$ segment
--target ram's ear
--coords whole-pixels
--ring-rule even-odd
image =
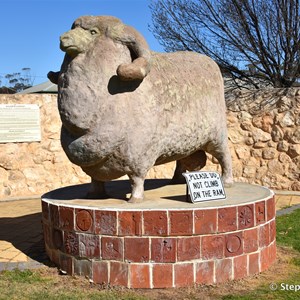
[[[58,79],[60,72],[55,72],[51,71],[49,72],[48,72],[47,76],[50,81],[55,84],[58,84]]]
[[[119,65],[117,69],[117,73],[121,80],[127,81],[136,80],[143,80],[147,75],[150,71],[151,65],[151,53],[148,45],[146,41],[142,35],[132,27],[123,25],[121,30],[119,29],[117,33],[115,32],[113,39],[117,40],[128,47],[130,51],[132,58],[132,63],[128,64],[123,64]]]

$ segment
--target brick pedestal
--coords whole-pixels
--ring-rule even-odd
[[[42,197],[43,226],[47,253],[52,261],[61,269],[71,275],[75,274],[89,277],[94,283],[133,288],[166,288],[191,286],[195,284],[208,284],[224,282],[228,280],[238,279],[264,271],[274,262],[276,255],[275,230],[275,202],[273,192],[261,187],[242,184],[243,189],[247,188],[246,195],[228,196],[226,200],[194,204],[171,200],[154,199],[152,204],[149,200],[142,204],[128,204],[120,199],[100,200],[93,201],[68,197],[65,189]],[[69,190],[76,194],[76,187],[70,187]],[[255,197],[251,196],[251,189],[255,189]],[[61,193],[62,197],[52,198]],[[161,193],[166,193],[165,186]],[[182,186],[182,192],[186,187]]]

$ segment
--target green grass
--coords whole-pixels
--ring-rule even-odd
[[[40,274],[35,273],[30,270],[27,270],[21,271],[17,269],[13,271],[3,271],[2,275],[1,273],[1,278],[11,282],[22,283],[26,283],[30,284],[40,282],[45,282],[46,280],[41,277]]]
[[[260,299],[289,300],[300,299],[300,290],[296,292],[284,290],[281,284],[296,285],[300,285],[300,208],[290,214],[284,215],[276,218],[276,230],[277,232],[276,237],[277,245],[288,247],[294,249],[296,257],[293,257],[289,262],[291,266],[296,266],[296,272],[290,275],[290,277],[274,283],[277,284],[277,288],[274,292],[270,289],[270,285],[263,285],[258,288],[254,291],[252,291],[245,295],[228,295],[221,298],[224,300],[255,300]]]
[[[285,280],[282,282],[275,283],[277,284],[277,288],[276,290],[272,290],[270,289],[270,285],[264,285],[260,287],[255,290],[251,291],[245,295],[230,295],[224,296],[223,295],[222,300],[258,300],[262,299],[283,300],[295,300],[300,299],[300,290],[296,292],[296,291],[289,290],[291,291],[284,290],[281,286],[281,284],[284,284],[284,288],[287,284],[288,286],[295,285],[299,285],[299,278],[300,272],[294,276],[292,276],[287,280]]]
[[[291,247],[299,252],[300,252],[300,209],[296,209],[293,213],[287,215],[281,216],[276,219],[276,222],[277,236],[276,236],[278,244],[286,246]]]
[[[12,271],[4,271],[0,273],[0,299],[3,300],[11,299],[30,300],[80,300],[84,299],[99,300],[145,300],[145,298],[127,290],[107,290],[94,288],[90,288],[87,281],[81,281],[73,277],[68,276],[68,281],[65,285],[64,282],[60,282],[61,277],[42,275],[36,271],[24,270],[26,271],[14,270]],[[82,282],[86,285],[82,287]]]

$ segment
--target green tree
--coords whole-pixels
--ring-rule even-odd
[[[292,86],[300,75],[300,15],[299,0],[156,0],[151,2],[150,7],[152,14],[153,25],[151,29],[158,40],[164,47],[166,51],[188,50],[205,54],[211,57],[218,63],[225,78],[235,87],[260,88],[261,86],[286,87]]]

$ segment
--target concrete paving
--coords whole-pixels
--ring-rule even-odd
[[[4,270],[19,269],[25,269],[38,268],[49,262],[45,252],[42,230],[41,217],[41,203],[40,199],[28,199],[30,200],[8,201],[0,201],[0,271]]]
[[[51,264],[49,261],[45,252],[42,230],[41,217],[41,203],[40,199],[27,199],[29,200],[6,201],[0,200],[0,271],[5,270],[11,270],[16,268],[21,269],[30,269],[42,267],[42,266]],[[288,213],[292,211],[290,207],[300,207],[300,193],[275,191],[276,195],[276,207],[277,211]]]

